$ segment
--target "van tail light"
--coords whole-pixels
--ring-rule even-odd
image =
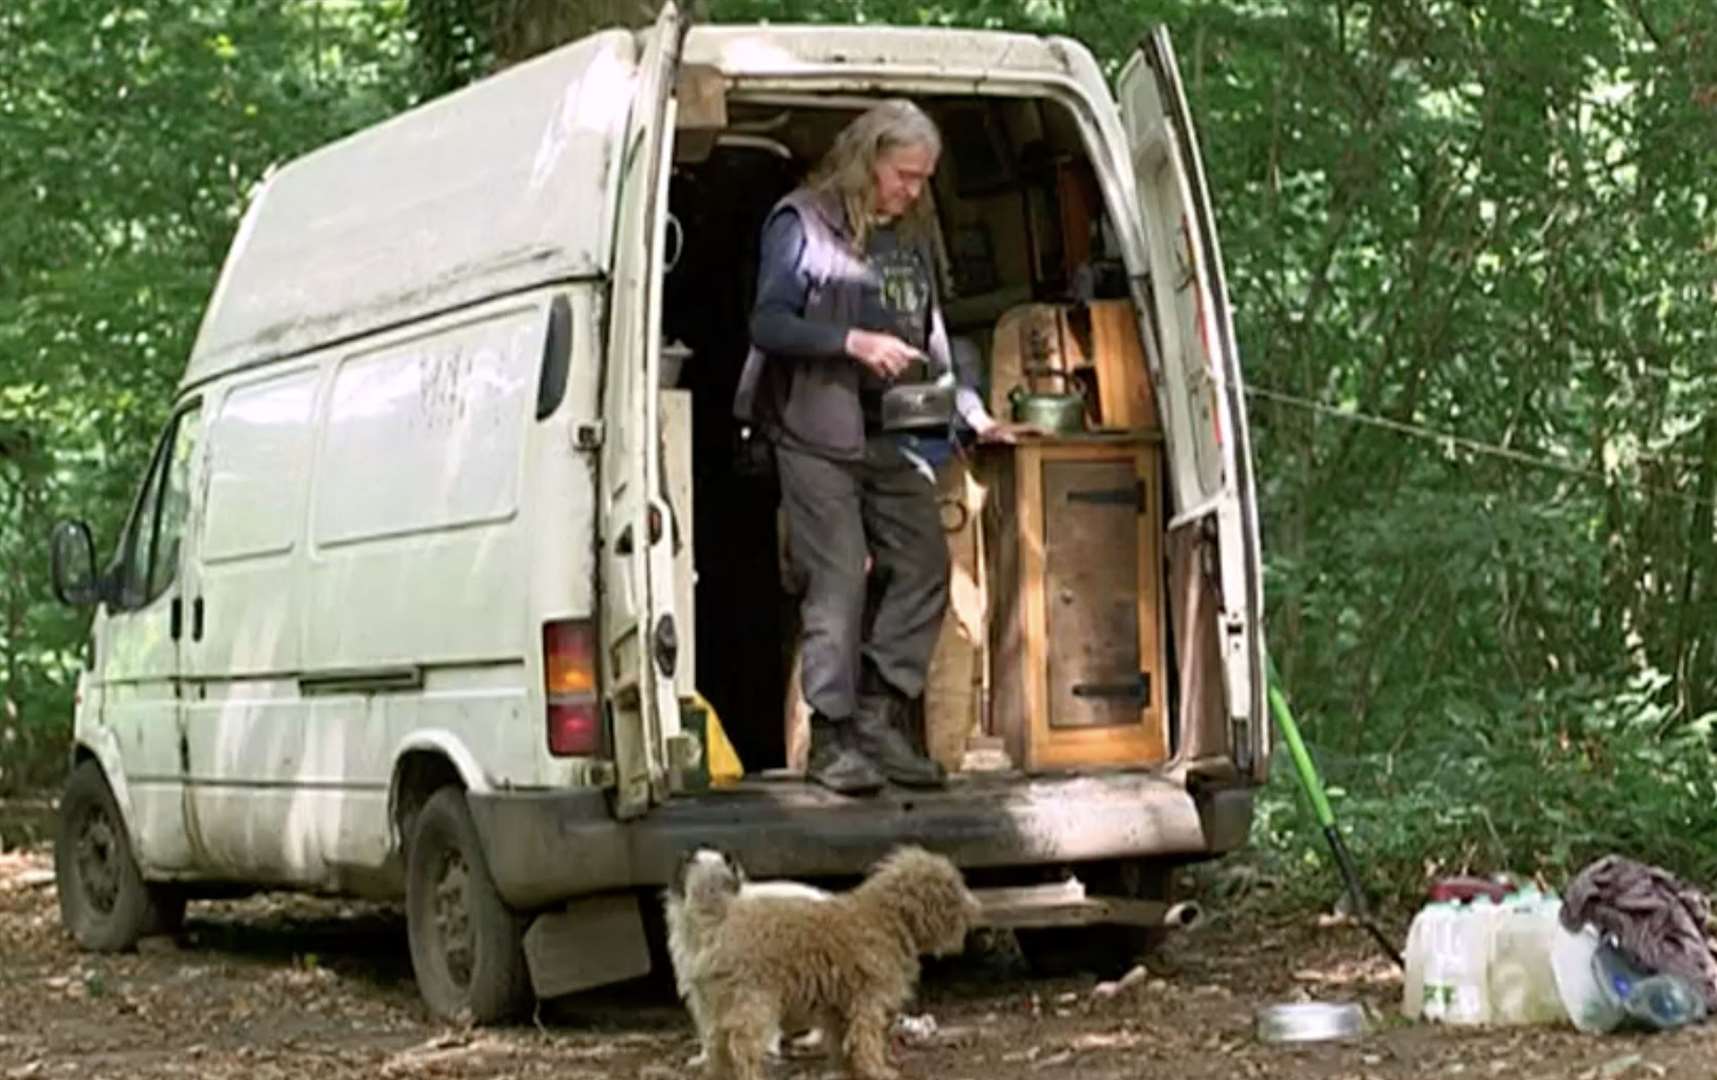
[[[592,620],[557,620],[543,625],[543,660],[547,739],[550,752],[558,756],[588,756],[598,754],[602,745],[602,727],[596,675],[596,629]]]

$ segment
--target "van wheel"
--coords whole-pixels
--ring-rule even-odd
[[[1015,934],[1022,954],[1033,975],[1055,978],[1087,971],[1103,979],[1117,978],[1161,946],[1169,931],[1162,928],[1107,924],[1078,927],[1019,929]],[[1078,868],[1077,872],[1090,894],[1119,896],[1173,902],[1173,867],[1150,860],[1123,860]]]
[[[75,767],[60,802],[55,848],[55,873],[62,923],[82,947],[96,951],[115,952],[132,948],[140,937],[175,923],[175,917],[182,917],[183,901],[163,889],[146,885],[133,855],[124,821],[103,773],[93,760]]]
[[[461,788],[448,786],[435,792],[417,815],[407,855],[407,923],[412,962],[420,993],[433,1014],[444,1019],[489,1023],[517,1016],[530,1003],[531,991],[522,945],[522,920],[507,907],[494,886]]]

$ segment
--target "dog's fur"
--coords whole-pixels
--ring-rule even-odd
[[[883,1080],[897,1075],[887,1063],[887,1034],[893,1018],[910,997],[919,977],[919,955],[958,953],[980,909],[951,861],[914,846],[896,849],[853,891],[819,900],[802,896],[758,895],[736,903],[737,888],[714,906],[721,914],[696,932],[705,935],[703,947],[687,966],[687,1000],[708,1049],[709,1074],[724,1080],[760,1080],[768,1043],[785,1022],[821,1019],[826,1032],[841,1034],[839,1045],[852,1072],[865,1080]]]
[[[707,1060],[709,1035],[700,1001],[692,993],[692,972],[731,905],[761,898],[796,898],[807,901],[828,900],[833,894],[816,887],[793,881],[750,882],[741,864],[731,855],[713,847],[698,847],[687,852],[679,862],[672,881],[663,898],[668,949],[679,996],[687,1002],[700,1042],[700,1053],[691,1061],[694,1066]],[[778,1054],[781,1033],[778,1029],[769,1035],[769,1053]]]

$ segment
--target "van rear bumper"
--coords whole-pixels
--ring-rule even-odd
[[[1174,781],[1139,772],[1095,776],[1050,778],[956,778],[945,791],[911,792],[891,788],[870,799],[849,799],[797,782],[748,782],[736,788],[674,798],[637,820],[615,821],[600,791],[470,793],[468,802],[497,888],[510,905],[526,911],[598,891],[667,883],[680,853],[696,844],[714,845],[735,854],[756,878],[839,876],[860,873],[898,843],[917,843],[948,855],[964,868],[1025,866],[1135,856],[1194,856],[1219,854],[1244,844],[1253,814],[1250,789],[1215,790],[1196,798]]]

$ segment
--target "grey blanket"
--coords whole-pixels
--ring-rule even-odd
[[[1704,996],[1708,1011],[1717,1012],[1717,961],[1706,932],[1711,920],[1711,905],[1704,893],[1664,870],[1615,855],[1608,855],[1585,867],[1567,887],[1560,920],[1571,932],[1588,923],[1617,938],[1620,947],[1644,968],[1678,975]]]

